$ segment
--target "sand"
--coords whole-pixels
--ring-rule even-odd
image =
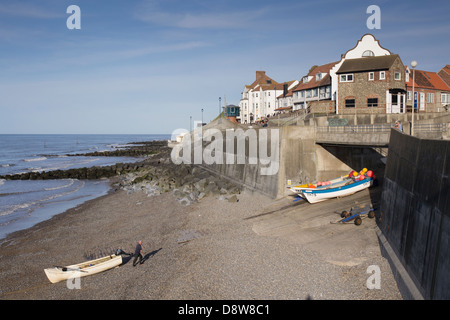
[[[345,234],[327,221],[321,225],[304,225],[299,221],[295,222],[297,229],[292,232],[275,232],[275,225],[280,222],[301,217],[302,205],[297,208],[293,207],[291,198],[276,200],[246,190],[237,195],[239,202],[231,202],[212,195],[188,206],[181,205],[171,192],[149,197],[142,192],[128,193],[122,189],[88,202],[30,228],[10,235],[0,243],[0,299],[113,300],[147,300],[257,299],[270,300],[339,299],[401,299],[388,264],[378,249],[373,220],[365,221],[362,226],[342,226],[352,234],[371,244],[346,253],[346,263],[336,262],[327,255],[326,244],[316,241],[314,246],[299,235],[319,229],[327,240],[335,243]],[[69,289],[66,281],[51,285],[44,273],[44,268],[78,263],[96,255],[107,254],[119,248],[132,253],[138,240],[143,240],[144,252],[148,258],[144,264],[134,267],[126,256],[121,266],[96,275],[81,278],[79,289]],[[369,276],[366,271],[369,265],[379,265],[382,272],[381,289],[368,289],[366,281]],[[334,219],[333,212],[329,212],[323,219]]]

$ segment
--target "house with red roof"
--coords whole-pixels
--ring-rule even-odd
[[[239,119],[241,123],[251,123],[269,117],[275,113],[275,109],[277,109],[277,97],[286,92],[297,82],[293,81],[289,81],[281,83],[278,82],[266,75],[266,71],[256,71],[256,79],[252,84],[244,86],[239,105],[241,111]]]
[[[450,85],[445,80],[450,81],[450,69],[448,65],[440,70],[439,73],[421,70],[412,70],[406,65],[406,81],[405,81],[407,93],[407,106],[408,110],[412,110],[413,100],[414,98],[416,100],[415,108],[415,112],[442,112],[448,110],[450,106]],[[414,90],[415,94],[413,99],[412,91],[413,79],[414,77]]]
[[[332,98],[330,70],[337,62],[333,62],[327,64],[311,67],[311,68],[306,76],[302,77],[299,84],[292,90],[293,94],[293,110],[306,109],[312,101],[331,100]]]

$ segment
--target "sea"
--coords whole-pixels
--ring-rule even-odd
[[[50,134],[46,135],[28,134],[0,134],[0,176],[29,172],[37,172],[97,166],[106,166],[115,164],[139,161],[143,158],[131,157],[72,156],[67,155],[87,153],[97,151],[111,151],[125,147],[130,143],[160,140],[170,140],[172,135],[166,134],[131,135],[119,134],[95,134],[65,135]],[[51,180],[10,180],[0,179],[0,239],[4,238],[10,233],[28,228],[87,201],[107,194],[110,189],[109,179],[91,180],[65,179]]]

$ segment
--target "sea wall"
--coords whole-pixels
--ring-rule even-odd
[[[450,279],[448,272],[450,265],[450,140],[428,140],[415,138],[392,129],[389,145],[389,152],[386,165],[380,212],[377,221],[381,243],[389,257],[396,272],[396,277],[400,289],[406,298],[417,299],[450,299]]]
[[[379,165],[385,166],[381,162],[382,156],[371,148],[353,147],[322,146],[315,143],[315,133],[314,126],[289,126],[279,127],[243,126],[224,120],[220,123],[216,122],[195,130],[184,138],[184,143],[190,143],[191,148],[186,150],[191,156],[185,159],[221,176],[246,187],[277,199],[292,193],[288,190],[289,183],[292,185],[321,180],[326,181],[348,173],[352,170],[360,170],[365,167],[369,168],[377,173]],[[245,147],[240,149],[238,140],[245,136]],[[197,153],[195,146],[197,136]],[[221,139],[220,145],[216,143]],[[208,164],[208,157],[211,158]]]

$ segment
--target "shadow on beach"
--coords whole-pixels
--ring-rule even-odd
[[[159,248],[159,249],[152,251],[146,254],[143,259],[140,263],[142,264],[146,261],[151,257],[158,253],[163,248]],[[124,254],[127,256],[122,258],[122,265],[124,265],[128,263],[133,257],[134,259],[134,254]]]

